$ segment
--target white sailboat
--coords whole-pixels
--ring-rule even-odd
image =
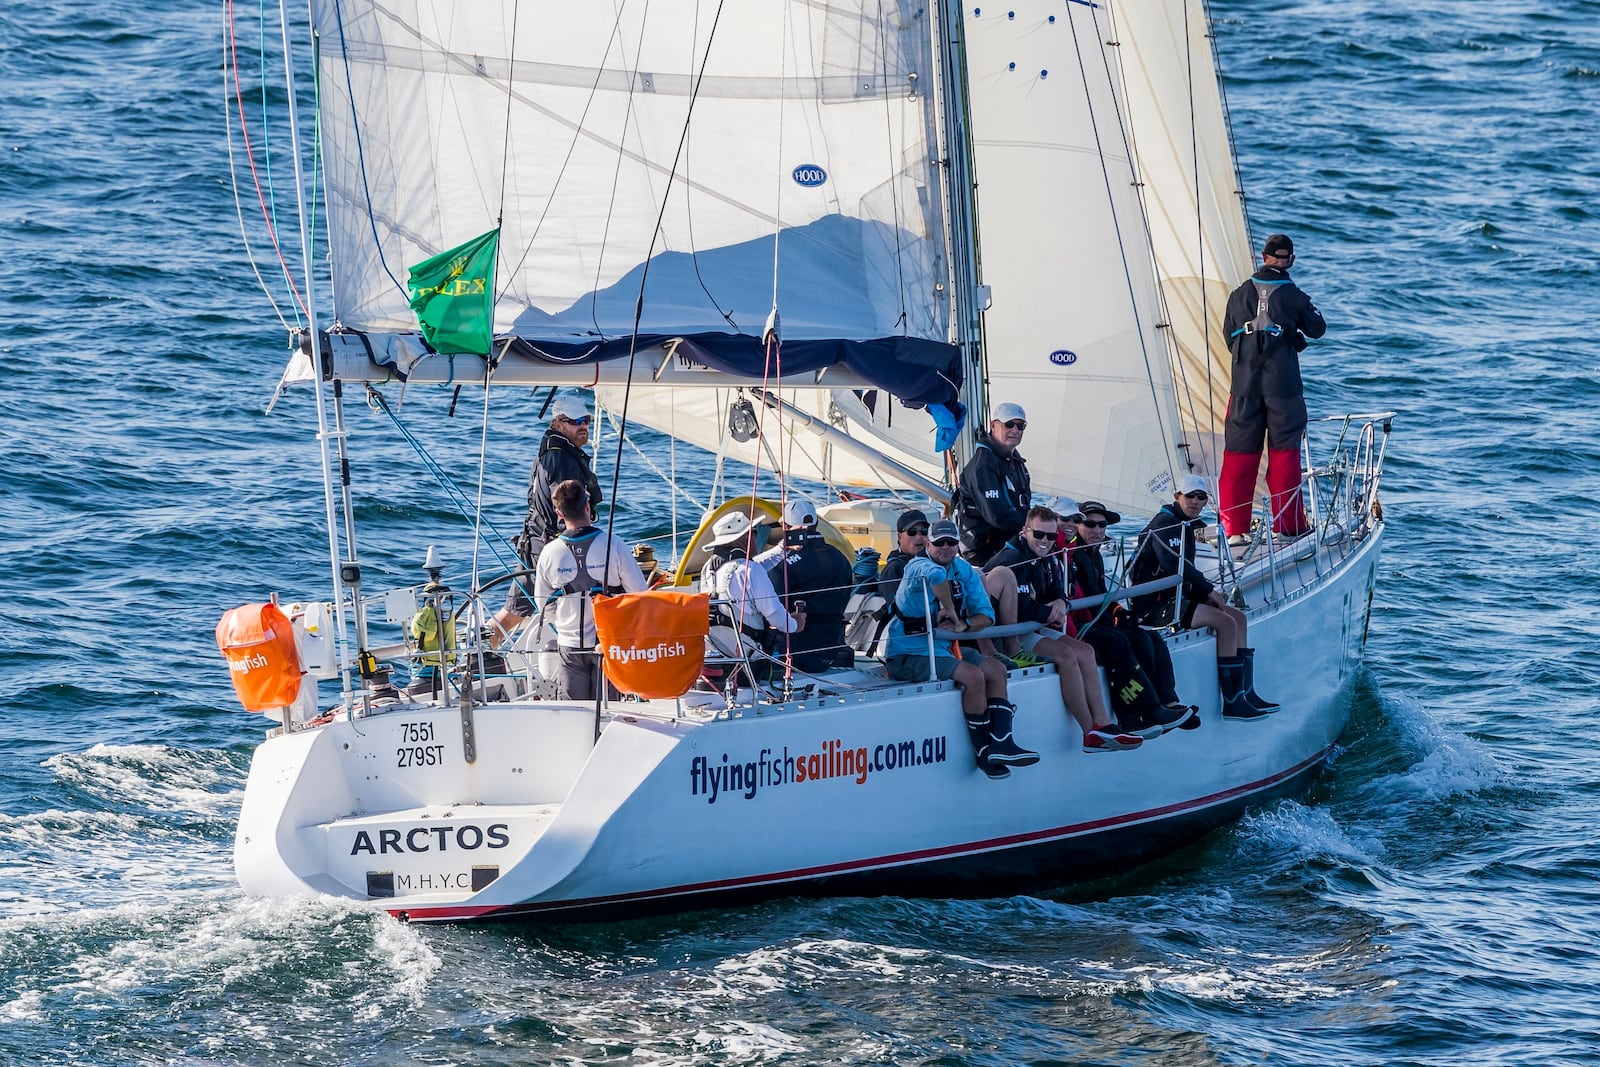
[[[255,751],[234,852],[242,888],[268,897],[320,892],[365,901],[415,921],[623,916],[784,893],[984,894],[1103,876],[1174,849],[1265,799],[1302,788],[1335,751],[1362,652],[1384,526],[1377,496],[1388,417],[1344,416],[1330,422],[1305,482],[1317,534],[1238,562],[1203,551],[1200,561],[1249,612],[1260,689],[1286,706],[1260,722],[1221,720],[1210,634],[1167,635],[1181,691],[1205,724],[1106,759],[1084,753],[1049,666],[1012,673],[1018,732],[1042,763],[997,782],[977,770],[951,683],[892,683],[872,655],[788,689],[574,703],[545,698],[533,654],[493,672],[467,636],[494,606],[475,594],[361,589],[351,495],[334,476],[348,430],[333,382],[585,388],[619,428],[631,421],[782,477],[946,501],[955,465],[989,398],[1024,402],[1032,415],[1025,447],[1037,495],[1064,494],[1147,516],[1169,499],[1178,474],[1216,475],[1230,361],[1218,329],[1227,293],[1249,273],[1251,252],[1202,4],[1189,2],[1011,3],[1004,10],[866,0],[779,0],[759,7],[702,0],[594,5],[539,1],[311,0],[332,271],[332,326],[319,322],[313,286],[303,346],[287,377],[313,386],[323,434],[334,597],[296,617],[298,694],[266,709],[280,723]],[[491,354],[438,352],[423,341],[404,278],[408,267],[498,227]],[[462,647],[429,653],[384,646],[368,608],[461,608]],[[381,660],[416,661],[443,658],[439,691],[410,697],[390,687]],[[755,434],[730,432],[729,409],[742,403]],[[692,543],[673,541],[689,570]]]

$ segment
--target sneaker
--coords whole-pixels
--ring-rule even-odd
[[[1117,729],[1119,733],[1136,735],[1145,740],[1152,740],[1161,736],[1164,731],[1158,723],[1143,727],[1132,727],[1119,725]]]
[[[1022,665],[1017,660],[1014,656],[1009,656],[1003,653],[996,652],[989,657],[993,659],[1009,672],[1013,670],[1020,669]]]
[[[1083,751],[1090,753],[1124,751],[1142,746],[1143,738],[1137,735],[1117,732],[1116,728],[1108,724],[1104,727],[1093,729],[1083,736]]]
[[[1196,710],[1191,706],[1181,704],[1176,706],[1163,706],[1156,714],[1155,723],[1163,733],[1176,729],[1184,727],[1191,718],[1196,714]]]
[[[1023,650],[1007,658],[1019,668],[1026,668],[1038,666],[1045,664],[1046,660],[1029,651]]]
[[[1251,539],[1250,535],[1242,533],[1237,533],[1229,536],[1227,540],[1228,545],[1234,548],[1247,546],[1251,544]]]

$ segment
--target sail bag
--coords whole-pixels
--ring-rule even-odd
[[[275,603],[268,602],[241,606],[226,612],[215,629],[218,646],[228,663],[236,693],[247,712],[268,712],[292,705],[299,695],[302,671],[296,648],[292,624]]]
[[[606,678],[620,691],[647,698],[675,698],[687,692],[696,682],[704,662],[705,640],[709,630],[709,595],[701,593],[659,590],[592,598],[598,649]]]

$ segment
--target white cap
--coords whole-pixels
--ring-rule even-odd
[[[817,511],[812,502],[804,497],[791,495],[784,507],[782,517],[783,524],[788,527],[804,527],[817,525],[818,520]]]
[[[998,405],[992,410],[991,421],[1005,422],[1013,420],[1021,420],[1026,421],[1027,417],[1024,410],[1019,404],[1007,402]]]
[[[1195,492],[1206,492],[1209,496],[1209,489],[1206,479],[1198,474],[1191,473],[1179,476],[1174,493],[1180,495]]]
[[[1074,517],[1081,518],[1082,514],[1076,501],[1068,496],[1057,496],[1051,502],[1049,506],[1056,512],[1060,519],[1067,520]]]
[[[749,513],[742,511],[731,511],[715,521],[711,528],[712,538],[707,542],[708,547],[729,544],[742,539],[749,531],[753,525]]]
[[[581,397],[567,394],[563,394],[557,397],[550,409],[550,417],[552,422],[564,418],[570,420],[576,420],[589,417],[589,412],[585,403]]]

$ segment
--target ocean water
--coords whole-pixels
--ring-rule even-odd
[[[241,248],[224,139],[221,6],[187,1],[134,8],[68,1],[0,8],[3,335],[0,648],[7,684],[0,693],[0,1064],[601,1063],[1578,1064],[1600,1062],[1600,777],[1591,727],[1600,703],[1595,535],[1600,274],[1600,4],[1238,0],[1212,2],[1254,230],[1295,235],[1298,278],[1327,314],[1331,335],[1306,360],[1314,409],[1398,411],[1385,483],[1388,538],[1367,660],[1340,760],[1307,797],[1267,807],[1151,868],[1085,889],[984,901],[872,900],[787,901],[602,927],[417,929],[338,903],[247,900],[234,887],[229,851],[244,775],[263,722],[239,712],[210,635],[221,609],[276,588],[293,597],[327,585],[314,426],[302,392],[262,415],[285,356],[283,331]],[[368,586],[414,581],[430,540],[463,572],[472,538],[396,431],[352,395]],[[416,389],[402,398],[405,423],[465,485],[475,485],[480,411],[468,395]],[[514,524],[535,423],[530,395],[526,424],[494,431],[485,491],[495,520]],[[622,521],[634,533],[660,526],[671,497],[640,484]],[[287,156],[278,154],[270,203],[290,233]],[[239,10],[242,63],[256,70],[256,12]]]

